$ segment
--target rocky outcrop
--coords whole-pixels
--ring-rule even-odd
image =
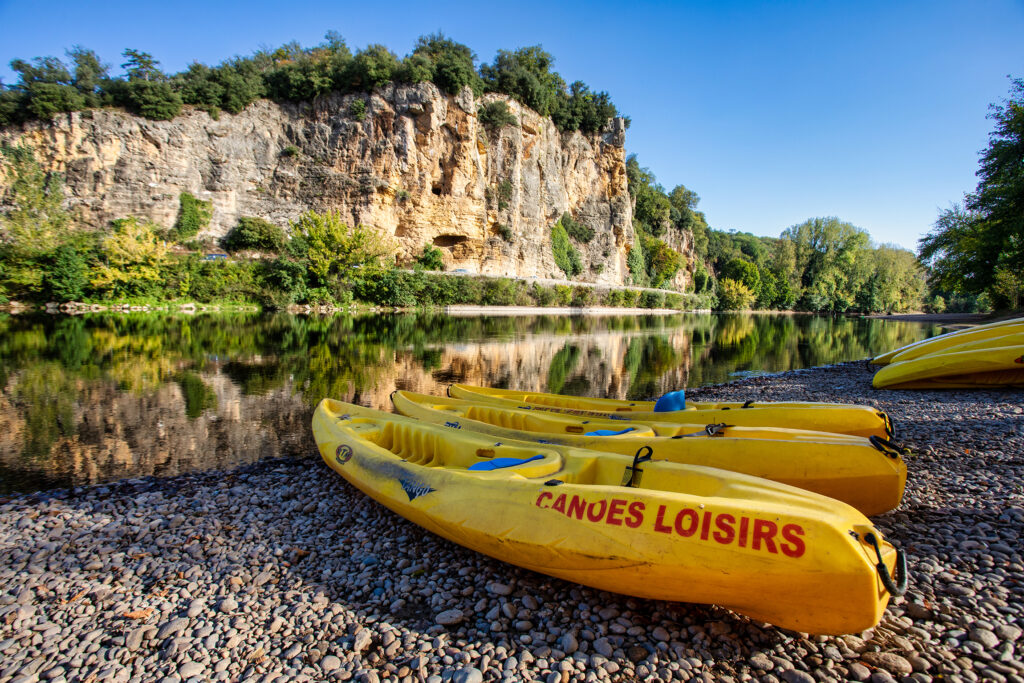
[[[216,121],[203,111],[190,110],[171,121],[150,121],[110,108],[62,115],[51,121],[0,131],[0,142],[32,144],[45,168],[64,173],[69,206],[84,223],[100,228],[116,218],[134,214],[171,227],[177,218],[182,191],[212,203],[213,215],[205,236],[221,237],[243,216],[258,216],[282,226],[308,209],[340,211],[347,221],[373,226],[396,238],[398,263],[410,261],[428,243],[443,249],[446,266],[483,274],[562,277],[551,254],[550,226],[566,211],[596,231],[592,241],[578,245],[584,268],[579,280],[620,285],[628,274],[624,258],[634,237],[625,168],[625,121],[615,118],[600,134],[562,133],[548,119],[508,99],[519,124],[496,129],[483,126],[476,114],[481,104],[501,96],[474,97],[468,88],[457,96],[445,96],[431,83],[388,85],[369,95],[326,96],[311,103],[279,104],[261,99],[237,115],[222,114]],[[356,100],[365,102],[365,114],[355,116]]]

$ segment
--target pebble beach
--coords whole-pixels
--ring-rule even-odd
[[[757,377],[687,392],[694,400],[827,401],[873,404],[893,416],[899,441],[910,447],[908,488],[899,509],[872,519],[885,536],[907,551],[912,583],[905,597],[894,599],[876,628],[843,636],[810,636],[759,623],[714,606],[655,602],[614,595],[518,569],[435,537],[371,501],[327,468],[315,453],[304,459],[266,461],[237,470],[138,480],[0,498],[0,683],[124,681],[377,681],[469,683],[483,681],[789,681],[1024,681],[1024,391],[875,391],[863,362]]]

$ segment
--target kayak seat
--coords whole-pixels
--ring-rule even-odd
[[[614,436],[636,431],[632,426],[618,431],[606,429],[600,429],[589,432],[586,433],[586,436]]]
[[[474,471],[490,471],[522,465],[537,460],[542,459],[546,456],[538,454],[528,458],[501,457],[476,463],[469,466],[467,470]]]

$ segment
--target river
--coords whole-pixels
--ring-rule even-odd
[[[309,455],[315,451],[308,425],[313,407],[323,396],[390,410],[389,395],[395,388],[442,395],[448,383],[457,382],[582,395],[637,399],[651,398],[673,389],[721,383],[753,374],[772,373],[864,358],[939,333],[936,325],[899,321],[795,315],[743,314],[681,314],[665,316],[588,316],[454,317],[431,313],[320,317],[256,314],[175,315],[134,313],[72,316],[0,315],[0,493],[38,490],[150,476],[170,476],[189,471],[230,468],[268,458]]]

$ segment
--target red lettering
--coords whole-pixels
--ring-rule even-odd
[[[666,510],[665,505],[659,505],[654,525],[654,530],[657,532],[666,533],[670,533],[672,529],[663,523]]]
[[[718,530],[713,535],[715,541],[722,544],[728,544],[732,543],[735,537],[735,531],[733,527],[735,520],[731,514],[724,513],[719,515],[715,520],[715,524]]]
[[[761,542],[764,542],[766,550],[771,553],[776,553],[778,552],[773,539],[777,532],[777,526],[773,521],[756,519],[755,518],[752,539],[752,550],[760,550]]]
[[[710,524],[713,516],[710,511],[706,510],[703,519],[701,527],[701,532],[700,536],[701,540],[708,540],[709,536]]]
[[[611,503],[608,510],[608,516],[605,522],[612,525],[622,526],[622,519],[621,515],[625,512],[626,502],[625,500],[617,499],[612,499]]]
[[[607,501],[603,499],[594,503],[590,503],[587,510],[587,517],[590,522],[598,522],[602,520],[606,511],[607,505]]]
[[[698,515],[696,511],[692,509],[682,509],[676,516],[674,524],[676,533],[682,536],[687,537],[692,535],[696,532],[699,522]],[[683,518],[689,518],[690,522],[688,527],[684,528],[683,523]]]
[[[535,504],[538,507],[547,507],[543,505],[542,506],[542,502],[553,497],[552,493],[545,491],[539,495],[537,500]]]
[[[628,510],[629,518],[624,521],[626,525],[631,528],[637,528],[642,524],[643,520],[644,502],[636,501],[629,504]]]
[[[565,514],[565,508],[566,498],[567,498],[566,494],[560,494],[551,508],[564,514]]]
[[[582,520],[586,509],[586,500],[579,496],[574,495],[569,503],[567,512],[567,516],[574,517],[579,520]]]
[[[804,531],[799,525],[793,524],[788,524],[782,527],[782,537],[790,543],[781,543],[782,552],[786,555],[793,558],[801,557],[805,551],[805,544],[802,538]]]
[[[749,526],[749,519],[743,516],[740,520],[739,542],[738,543],[739,547],[746,547],[747,543],[748,530]]]

